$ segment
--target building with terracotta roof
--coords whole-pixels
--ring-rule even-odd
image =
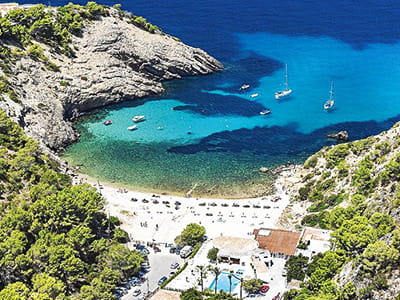
[[[288,258],[290,256],[295,255],[297,249],[297,245],[301,236],[301,232],[281,230],[279,229],[272,229],[262,228],[260,229],[255,229],[254,232],[255,238],[259,244],[259,247],[270,252],[271,256],[278,257]]]
[[[19,4],[17,3],[1,3],[0,6],[0,11],[1,17],[3,17],[10,11],[19,8]]]

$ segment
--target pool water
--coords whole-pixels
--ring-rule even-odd
[[[233,275],[231,278],[231,291],[230,288],[230,283],[228,275],[231,274],[226,272],[221,272],[219,276],[218,275],[217,290],[220,291],[228,292],[233,292],[238,284],[240,283],[240,280],[236,278]],[[215,288],[216,280],[215,282],[215,278],[209,287],[209,289],[214,290]],[[234,274],[235,276],[240,277],[240,275],[236,274]]]

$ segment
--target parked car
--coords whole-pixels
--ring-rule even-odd
[[[200,206],[205,206],[207,204],[204,202],[202,203],[197,204]]]
[[[175,274],[174,270],[173,272],[172,270],[169,275],[172,276]]]
[[[139,296],[141,294],[141,290],[140,289],[136,289],[135,291],[134,289],[133,296]]]
[[[158,282],[158,285],[162,285],[167,279],[167,278],[168,277],[164,276],[161,278],[160,279]]]
[[[136,198],[131,198],[132,203],[133,202],[137,202],[139,200]]]
[[[176,252],[176,247],[171,247],[169,251],[171,254],[177,253]]]
[[[172,263],[170,266],[171,269],[175,269],[179,268],[179,263],[175,262],[176,263]]]
[[[136,249],[140,252],[147,255],[151,253],[150,252],[144,245],[140,245],[136,246]]]
[[[190,246],[186,246],[181,249],[180,254],[181,258],[186,258],[192,253],[193,249],[194,248]]]
[[[149,203],[149,200],[145,199],[142,199],[142,202],[145,203]]]
[[[178,255],[180,255],[180,252],[183,247],[177,247],[175,253]]]
[[[175,205],[177,206],[181,205],[181,202],[177,201],[175,201]]]
[[[233,203],[232,206],[235,207],[239,207],[240,205],[236,203]]]
[[[269,286],[268,285],[264,285],[264,287],[263,285],[260,291],[262,293],[267,293],[269,289]]]

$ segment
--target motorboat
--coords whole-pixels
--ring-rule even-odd
[[[331,110],[334,105],[334,98],[333,81],[331,81],[331,88],[329,94],[330,92],[330,97],[324,104],[324,110],[326,111]]]
[[[127,127],[127,130],[132,131],[137,129],[137,125],[134,125]]]
[[[287,96],[291,94],[292,93],[292,89],[289,89],[288,82],[288,73],[287,64],[285,64],[285,84],[284,82],[285,88],[281,91],[279,91],[275,92],[275,99],[279,100],[279,99]]]
[[[259,96],[259,94],[257,93],[253,93],[255,94],[251,94],[250,97],[250,98],[254,98]]]
[[[251,86],[247,84],[243,84],[240,88],[239,90],[244,90],[250,87]]]
[[[102,123],[107,126],[112,124],[112,120],[107,120]]]
[[[264,110],[258,113],[261,115],[267,115],[271,113],[271,110],[267,108],[267,109]]]
[[[134,123],[140,122],[145,120],[145,116],[141,115],[137,116],[136,116],[132,118],[132,121],[136,122]]]

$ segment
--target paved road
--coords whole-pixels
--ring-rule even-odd
[[[144,275],[147,280],[139,286],[135,286],[128,291],[128,294],[124,295],[121,299],[123,300],[142,299],[143,296],[147,294],[148,290],[152,291],[158,287],[158,282],[161,277],[166,276],[167,278],[170,277],[170,271],[177,271],[177,269],[173,270],[170,267],[171,263],[178,262],[182,267],[184,260],[178,255],[174,254],[170,254],[166,248],[161,248],[162,252],[156,254],[149,248],[151,252],[149,255],[150,268],[149,272]],[[138,289],[141,289],[141,293],[138,297],[133,296],[133,292]]]

